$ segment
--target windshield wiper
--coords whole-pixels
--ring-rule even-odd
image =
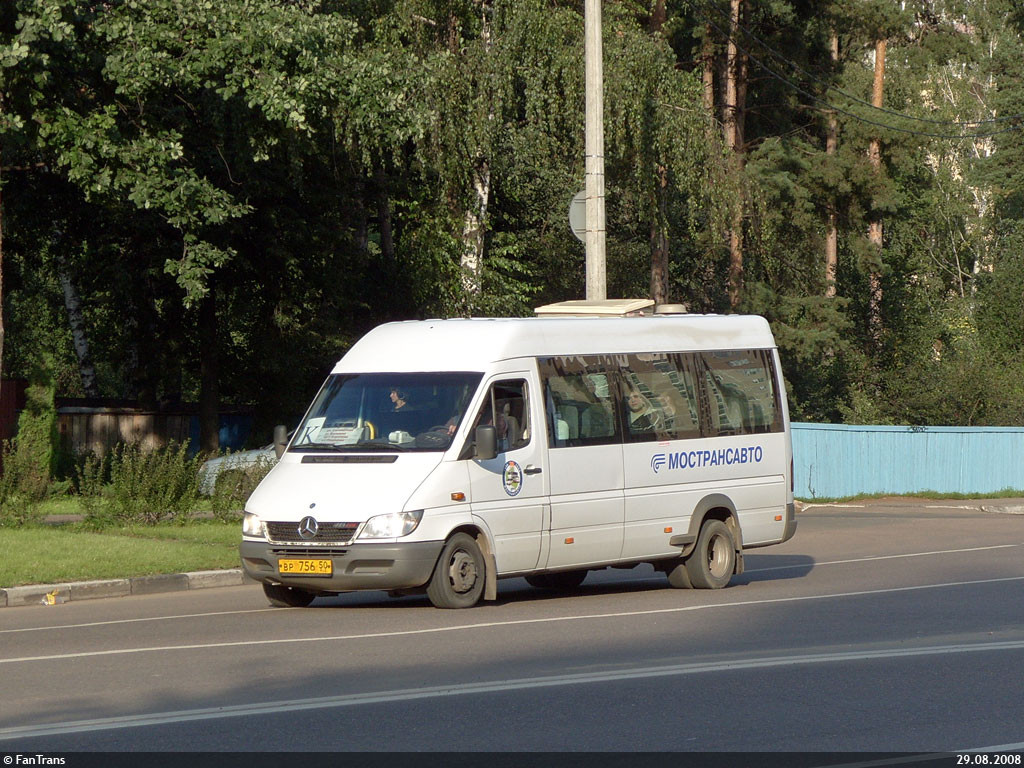
[[[308,450],[317,451],[326,451],[339,452],[345,450],[345,447],[331,443],[311,442],[306,442],[292,447],[290,450],[297,451],[304,451]]]

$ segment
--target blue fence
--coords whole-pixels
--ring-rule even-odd
[[[1005,489],[1024,490],[1024,428],[982,427],[895,427],[794,423],[792,427],[795,495],[799,498],[845,497],[860,494],[901,494],[928,491],[969,494],[998,492]]]

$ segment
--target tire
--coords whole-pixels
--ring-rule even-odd
[[[694,551],[685,561],[685,570],[694,588],[703,589],[719,589],[725,587],[730,581],[736,565],[735,541],[727,525],[720,520],[707,520],[701,528]]]
[[[525,577],[527,583],[536,588],[555,590],[571,590],[579,587],[587,576],[588,570],[576,570],[550,573],[532,574]]]
[[[316,593],[282,585],[274,585],[263,583],[263,590],[271,605],[275,607],[307,607],[317,597]]]
[[[426,591],[430,601],[436,608],[468,608],[474,606],[482,595],[485,583],[485,561],[482,553],[474,538],[466,533],[457,533],[448,540],[443,548]]]

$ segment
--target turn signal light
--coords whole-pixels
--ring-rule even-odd
[[[466,495],[462,492],[452,492],[451,495],[451,501],[461,502],[466,500]]]

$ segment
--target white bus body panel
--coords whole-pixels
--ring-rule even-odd
[[[620,445],[576,447],[549,451],[551,480],[551,546],[547,568],[557,568],[604,563],[618,559],[622,551],[624,511],[622,452]]]

